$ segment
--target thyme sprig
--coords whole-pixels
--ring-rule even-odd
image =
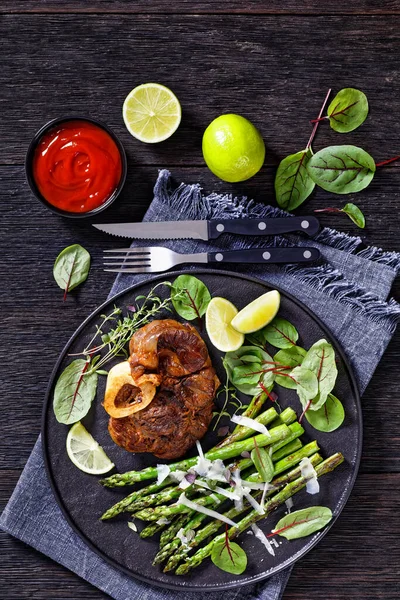
[[[222,394],[224,397],[223,404],[220,410],[213,412],[213,417],[217,417],[215,422],[213,426],[213,432],[217,429],[219,423],[223,416],[231,417],[232,415],[227,410],[228,406],[232,406],[236,409],[233,414],[235,414],[244,408],[242,401],[237,396],[235,387],[229,385],[230,381],[226,370],[226,380],[223,386],[219,390],[216,395],[217,401]]]
[[[150,290],[147,296],[141,295],[136,297],[134,305],[127,307],[128,314],[122,317],[122,310],[115,306],[112,312],[107,315],[101,315],[103,320],[100,324],[96,326],[96,331],[91,339],[82,352],[78,354],[91,359],[91,367],[88,373],[97,372],[101,374],[105,374],[105,372],[101,372],[102,367],[115,357],[121,356],[128,357],[126,346],[135,332],[140,328],[148,323],[156,316],[163,311],[167,311],[171,312],[171,307],[172,301],[170,297],[162,298],[155,292],[162,286],[172,287],[169,282],[164,281],[159,283]],[[105,331],[105,326],[110,323],[114,325],[107,331]],[[101,357],[100,353],[104,350],[106,350],[105,354]]]

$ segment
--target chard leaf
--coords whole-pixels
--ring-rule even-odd
[[[235,385],[250,384],[257,384],[260,379],[262,368],[261,364],[251,362],[250,364],[235,366],[232,372],[232,381],[234,381]]]
[[[274,379],[272,357],[261,348],[254,346],[243,346],[236,351],[226,353],[223,362],[225,368],[229,379],[236,389],[245,394],[253,396],[260,393],[260,381],[265,387],[269,388],[273,385]]]
[[[305,417],[312,427],[319,431],[330,432],[338,429],[343,422],[345,417],[345,413],[344,408],[339,399],[332,394],[328,394],[326,402],[320,409],[312,411],[308,411],[305,413]]]
[[[67,293],[72,290],[87,279],[90,267],[91,258],[87,250],[78,244],[74,244],[65,248],[56,258],[53,269],[53,275],[56,282],[60,288],[64,290],[64,300]]]
[[[283,365],[289,367],[289,368],[282,370],[283,375],[275,374],[275,382],[281,386],[287,388],[292,389],[296,389],[296,384],[290,377],[284,376],[290,373],[293,368],[301,365],[304,358],[307,353],[306,350],[298,346],[291,346],[293,347],[279,350],[275,355],[273,359],[277,363],[276,367]]]
[[[275,317],[269,324],[258,332],[252,335],[251,340],[254,335],[256,340],[263,345],[268,342],[273,346],[279,348],[289,348],[295,345],[298,339],[299,335],[295,327],[288,321],[280,317]]]
[[[331,146],[321,150],[311,157],[307,165],[307,169],[310,176],[320,187],[327,191],[339,194],[345,194],[357,192],[367,187],[374,177],[376,166],[373,158],[361,148],[350,145],[344,145],[340,146]]]
[[[351,203],[347,203],[341,211],[349,216],[352,221],[360,228],[365,228],[365,219],[364,215],[357,205]]]
[[[211,556],[212,562],[220,569],[226,572],[238,575],[245,571],[247,564],[247,556],[245,552],[237,543],[226,540],[213,545]]]
[[[329,393],[333,390],[336,380],[338,372],[335,360],[335,353],[333,347],[325,339],[321,339],[312,346],[308,351],[302,363],[302,368],[309,369],[316,375],[318,382],[318,399],[314,395],[315,401],[309,406],[310,410],[318,410],[325,402]]]
[[[352,88],[345,88],[340,90],[330,104],[327,112],[331,128],[338,132],[343,133],[351,132],[360,126],[366,120],[368,113],[368,101],[366,96],[362,91]]]
[[[302,365],[297,367],[291,371],[290,375],[296,383],[296,390],[302,405],[304,409],[308,402],[314,398],[315,398],[318,393],[318,381],[317,377],[313,371],[304,367],[304,360]]]
[[[268,450],[265,448],[256,446],[251,452],[251,458],[259,474],[261,481],[269,483],[272,479],[274,475],[274,465]]]
[[[275,179],[275,189],[277,205],[286,210],[291,211],[301,205],[311,193],[315,187],[315,183],[307,171],[307,165],[312,155],[311,149],[306,149],[288,156],[281,161],[278,167]]]
[[[174,280],[171,289],[171,299],[175,310],[182,318],[189,320],[200,319],[205,313],[208,305],[211,300],[211,296],[209,291],[205,284],[196,277],[189,275],[181,275]]]
[[[90,363],[83,359],[76,359],[66,367],[57,381],[55,388],[53,402],[53,407],[56,418],[58,422],[66,424],[72,424],[81,420],[88,412],[96,393],[98,377],[96,372],[89,371]]]
[[[314,506],[309,508],[298,510],[291,513],[279,520],[272,533],[278,534],[289,540],[305,537],[323,528],[329,523],[332,518],[332,513],[329,508],[321,506]]]

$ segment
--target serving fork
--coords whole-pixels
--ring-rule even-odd
[[[177,265],[185,263],[198,264],[216,263],[220,264],[229,263],[250,263],[254,264],[279,263],[307,263],[317,260],[320,256],[320,251],[313,247],[276,247],[235,250],[223,250],[216,252],[207,252],[184,254],[175,252],[165,247],[150,247],[113,249],[104,251],[104,266],[109,268],[103,269],[108,272],[129,273],[154,273],[167,271]]]

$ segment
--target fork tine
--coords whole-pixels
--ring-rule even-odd
[[[148,273],[155,272],[150,268],[143,267],[141,268],[136,268],[116,269],[104,269],[105,272],[124,273]]]
[[[137,261],[150,261],[152,257],[145,255],[138,255],[140,256],[132,255],[128,255],[124,256],[124,255],[119,256],[121,255],[116,256],[114,255],[112,256],[107,256],[103,257],[103,260],[115,260],[122,261],[126,260]]]
[[[104,253],[108,253],[123,252],[135,254],[150,254],[150,249],[146,247],[142,247],[140,248],[121,248],[117,249],[103,250]]]
[[[142,261],[138,260],[136,261],[127,261],[122,263],[118,262],[104,262],[103,265],[104,266],[120,267],[121,268],[127,266],[134,266],[138,267],[142,266],[145,267],[149,267],[151,266],[151,262],[147,261]]]

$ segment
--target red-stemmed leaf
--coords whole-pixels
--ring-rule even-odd
[[[308,173],[315,183],[327,191],[339,194],[345,194],[357,192],[367,187],[373,179],[376,168],[374,160],[369,154],[359,147],[348,145],[341,146],[330,146],[321,150],[311,157],[307,165]]]
[[[321,506],[315,506],[308,508],[299,510],[291,513],[280,519],[275,528],[267,537],[271,537],[275,535],[279,535],[284,537],[289,540],[301,538],[310,535],[315,532],[320,530],[328,524],[332,518],[332,513],[329,508]]]
[[[71,424],[81,420],[88,412],[96,393],[98,376],[97,373],[90,370],[90,360],[78,359],[68,365],[61,374],[56,384],[54,393],[53,404],[54,413],[58,422],[66,424]]]
[[[275,179],[275,190],[277,205],[290,212],[302,204],[312,192],[315,186],[315,183],[307,171],[307,165],[312,155],[311,149],[301,151],[286,157],[279,164]]]
[[[67,293],[82,283],[86,280],[89,272],[91,259],[88,251],[78,244],[74,244],[65,248],[57,257],[53,269],[53,276],[60,288],[64,290],[64,302],[66,299]]]
[[[327,111],[331,128],[338,132],[343,133],[351,132],[360,126],[366,120],[368,113],[368,101],[366,96],[362,91],[352,88],[345,88],[340,90],[330,104]]]

